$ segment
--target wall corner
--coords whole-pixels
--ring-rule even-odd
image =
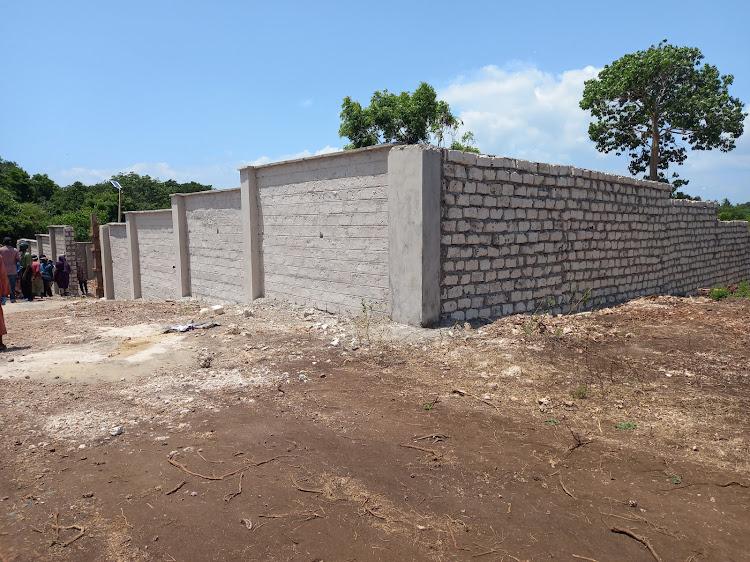
[[[388,203],[390,315],[393,320],[413,325],[427,326],[437,323],[440,317],[440,242],[441,220],[441,153],[439,149],[421,145],[395,146],[388,155]]]

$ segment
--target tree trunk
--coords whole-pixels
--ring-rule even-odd
[[[658,117],[657,115],[652,115],[652,130],[649,179],[653,181],[658,181],[659,148],[659,140]]]

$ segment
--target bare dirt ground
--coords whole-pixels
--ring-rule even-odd
[[[436,330],[412,329],[367,317],[343,318],[280,303],[257,301],[248,307],[228,307],[225,314],[199,313],[204,302],[142,303],[60,299],[6,306],[9,350],[0,354],[0,561],[51,560],[271,560],[399,560],[744,561],[750,557],[750,445],[747,404],[750,397],[750,300],[654,297],[584,315],[511,317],[482,327],[458,326]],[[220,326],[181,333],[164,333],[164,326],[214,320]]]

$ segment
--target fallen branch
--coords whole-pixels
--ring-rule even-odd
[[[641,537],[635,534],[628,530],[617,527],[611,527],[611,532],[617,533],[624,534],[636,540],[646,546],[654,558],[658,562],[663,562],[652,546],[647,538]]]
[[[132,526],[127,520],[126,516],[124,515],[124,511],[122,507],[121,510],[121,515],[124,520],[125,525],[128,527],[133,528],[133,524]]]
[[[457,550],[461,550],[466,551],[470,549],[468,549],[459,547],[458,545],[451,526],[453,521],[449,518],[447,518],[447,526],[455,549]]]
[[[202,455],[200,451],[197,451],[197,454],[206,462],[210,463],[219,464],[223,463],[225,462],[220,460],[218,461],[211,461],[207,459]]]
[[[224,496],[224,501],[229,502],[235,497],[241,494],[242,492],[242,482],[244,477],[244,473],[243,472],[240,476],[239,485],[238,491],[230,493]]]
[[[571,556],[578,559],[585,560],[591,562],[599,562],[595,559],[577,555],[575,554],[571,554]]]
[[[304,488],[299,485],[296,481],[293,475],[289,475],[292,482],[297,489],[297,490],[308,493],[325,494],[325,492],[321,490]]]
[[[724,484],[718,484],[717,482],[716,486],[721,487],[728,487],[734,485],[736,485],[743,488],[748,488],[749,486],[736,481],[731,481]]]
[[[80,532],[75,536],[62,544],[62,547],[66,547],[74,542],[84,536],[86,530],[83,526],[75,525],[72,525],[64,527],[65,530],[72,529],[78,529]]]
[[[374,512],[369,508],[365,507],[365,511],[375,517],[383,520],[387,520],[387,518]]]
[[[186,473],[195,476],[205,479],[214,481],[218,480],[222,480],[228,477],[262,465],[273,461],[283,457],[290,457],[295,455],[278,455],[269,459],[255,463],[251,463],[243,466],[235,470],[231,471],[219,476],[211,475],[206,475],[194,472],[190,470],[184,465],[171,458],[167,459],[169,463]]]
[[[430,434],[423,436],[413,438],[416,440],[435,439],[439,440],[448,439],[449,437],[448,435],[440,434]]]
[[[494,549],[490,549],[490,550],[480,553],[473,555],[472,554],[472,558],[476,558],[489,554],[495,553],[498,552]]]
[[[165,493],[164,495],[170,495],[176,492],[184,486],[184,485],[188,482],[183,480],[182,482],[177,485],[177,486],[166,492]]]
[[[560,476],[559,480],[561,487],[566,494],[575,499],[579,499],[575,496],[567,489],[562,480],[562,477]]]
[[[499,413],[501,413],[499,409],[496,405],[489,401],[472,394],[460,389],[453,389],[452,393],[458,394],[461,396],[468,396],[478,401],[486,404],[492,407]]]
[[[408,444],[400,444],[400,446],[417,450],[430,453],[434,455],[438,459],[443,457],[442,453],[438,451],[433,449],[425,448]]]

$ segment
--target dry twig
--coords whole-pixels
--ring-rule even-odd
[[[297,489],[298,490],[303,492],[321,494],[325,494],[324,490],[310,489],[301,487],[296,481],[293,475],[289,475],[292,482]]]
[[[575,499],[579,499],[571,493],[566,487],[563,482],[562,479],[561,475],[560,474],[559,480],[561,487],[566,494]]]
[[[442,453],[436,450],[428,448],[425,448],[408,444],[400,444],[400,446],[417,450],[430,453],[434,455],[438,459],[443,457]]]
[[[478,401],[486,404],[492,407],[500,414],[500,409],[496,405],[489,401],[472,394],[464,390],[458,389],[452,389],[452,393],[458,394],[461,396],[468,396]]]
[[[617,527],[611,527],[611,532],[617,533],[624,534],[636,540],[646,546],[654,558],[658,562],[663,562],[652,546],[647,538],[641,537],[635,534],[628,530]]]
[[[240,476],[239,485],[238,491],[230,493],[224,496],[224,501],[229,502],[235,497],[241,494],[242,492],[242,482],[244,477],[244,473],[243,472]]]
[[[184,480],[175,487],[164,493],[166,494],[163,495],[170,495],[176,492],[184,486],[184,485],[188,482]]]
[[[591,562],[599,562],[595,559],[577,555],[575,554],[571,554],[571,556],[578,559],[585,560]]]

